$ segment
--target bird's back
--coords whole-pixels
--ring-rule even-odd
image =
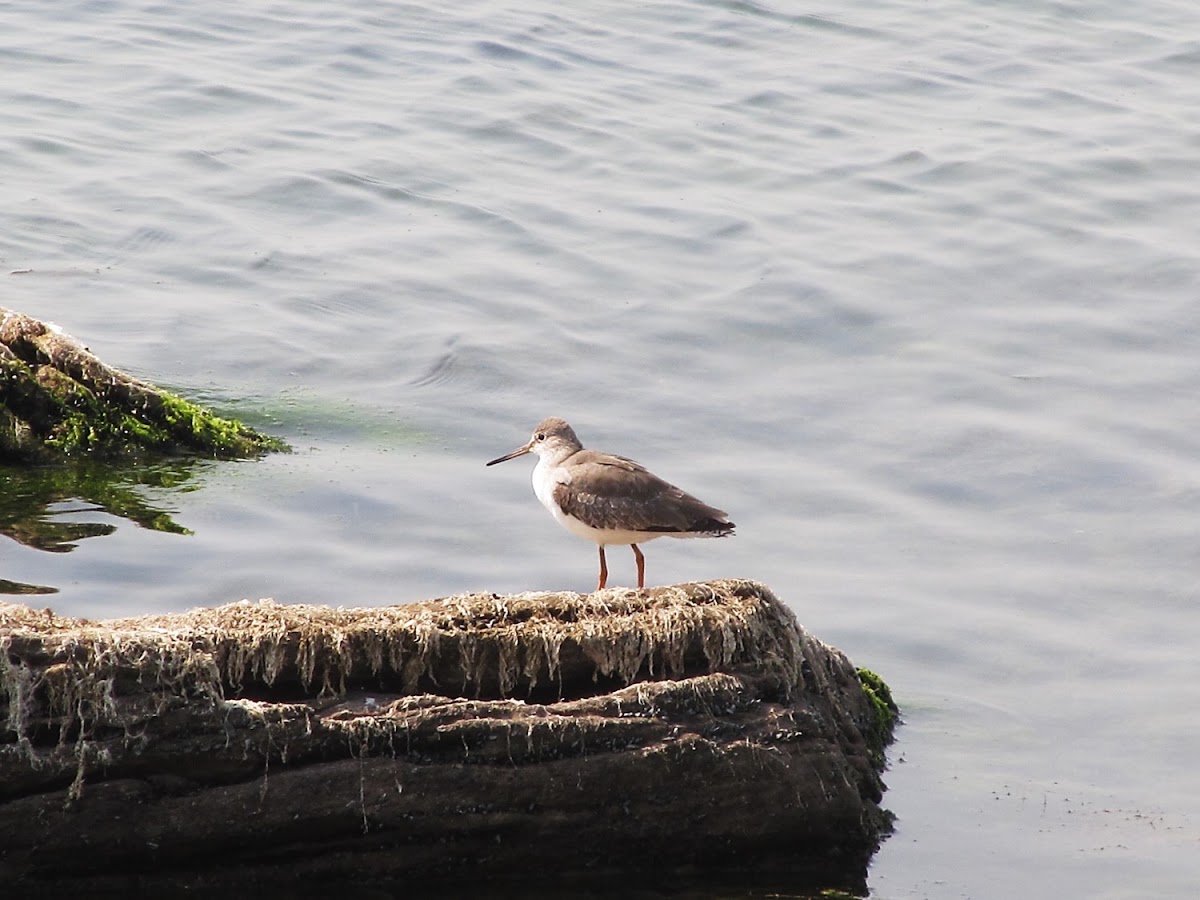
[[[724,536],[733,533],[734,523],[728,522],[724,512],[707,504],[650,472],[645,467],[630,459],[597,451],[580,450],[566,461],[562,482],[555,489],[555,499],[566,514],[575,517],[592,528],[690,536]]]

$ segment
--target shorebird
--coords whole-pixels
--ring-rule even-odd
[[[606,545],[631,545],[638,568],[638,588],[645,587],[645,558],[637,544],[665,536],[678,538],[723,537],[734,533],[735,524],[727,520],[726,514],[647,471],[643,466],[627,458],[584,449],[569,423],[553,416],[537,425],[528,443],[509,453],[486,463],[488,467],[532,452],[540,458],[531,475],[535,496],[567,531],[598,543],[600,568],[597,590],[605,588],[607,580]]]

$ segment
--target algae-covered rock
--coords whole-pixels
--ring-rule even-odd
[[[190,402],[105,365],[76,340],[50,325],[0,306],[0,461],[47,462],[86,455],[105,458],[157,454],[184,453],[231,458],[249,457],[288,449],[286,444],[233,420],[223,419]]]
[[[332,884],[395,891],[418,882],[427,895],[436,885],[493,884],[629,875],[674,879],[699,873],[771,874],[790,889],[863,888],[868,860],[890,823],[881,801],[886,690],[878,676],[861,677],[844,655],[808,634],[769,589],[749,581],[718,581],[641,590],[612,589],[595,593],[475,594],[395,607],[344,609],[245,602],[183,614],[92,622],[0,602],[0,759],[0,881],[38,891],[148,888],[218,890]]]

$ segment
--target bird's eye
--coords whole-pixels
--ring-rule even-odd
[[[540,442],[545,440],[546,435],[543,433],[538,433],[535,435],[535,439]]]

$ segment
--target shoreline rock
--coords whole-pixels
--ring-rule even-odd
[[[180,614],[92,622],[0,602],[0,707],[9,711],[0,735],[0,880],[32,890],[200,889],[329,885],[391,886],[518,883],[532,876],[572,880],[641,873],[647,877],[773,872],[791,888],[862,889],[869,859],[890,825],[880,776],[896,710],[877,675],[863,680],[845,655],[808,634],[769,589],[752,581],[724,580],[649,589],[575,593],[479,594],[384,608],[344,609],[245,602]]]
[[[219,417],[197,405],[105,365],[84,346],[57,327],[0,306],[0,462],[40,464],[85,456],[108,459],[133,458],[143,455],[195,454],[223,458],[246,458],[290,449],[284,442],[254,430],[237,421]]]

